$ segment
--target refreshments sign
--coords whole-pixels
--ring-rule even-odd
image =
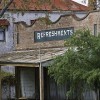
[[[70,37],[74,32],[74,28],[72,27],[68,27],[70,28],[65,28],[53,29],[49,30],[35,31],[34,34],[34,42],[43,42],[47,41],[60,40],[64,40]]]

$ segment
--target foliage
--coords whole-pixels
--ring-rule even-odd
[[[1,71],[0,73],[1,79],[3,79],[7,77],[13,76],[13,74],[9,72],[7,72]]]
[[[98,0],[88,0],[89,4],[88,2],[89,8],[89,10],[96,10],[96,5],[97,7],[96,2]]]
[[[77,95],[77,100],[81,100],[80,99],[82,95],[82,92],[84,92],[84,89],[85,85],[89,85],[87,86],[95,90],[100,89],[100,39],[99,35],[98,37],[91,35],[89,30],[83,29],[84,30],[79,30],[74,33],[71,38],[65,41],[65,45],[67,48],[68,49],[64,55],[61,55],[57,57],[54,59],[54,63],[49,67],[49,73],[51,77],[54,77],[58,84],[70,82],[70,90],[67,92],[68,96],[71,96],[71,93],[72,95],[74,90],[75,92],[78,88]]]
[[[14,85],[15,83],[15,79],[16,81],[15,76],[15,75],[9,72],[1,71],[0,74],[1,82],[2,84],[7,83],[9,85]]]

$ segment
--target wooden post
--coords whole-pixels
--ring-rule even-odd
[[[17,100],[19,97],[20,92],[19,91],[19,72],[20,74],[19,69],[16,65],[15,68],[15,80],[16,78],[15,83],[15,96]]]
[[[0,67],[0,100],[2,100],[2,92],[1,81],[1,65]]]
[[[44,81],[43,74],[43,68],[41,64],[41,56],[40,47],[39,49],[40,61],[39,71],[39,75],[40,85],[40,100],[44,100],[44,82],[43,79]]]

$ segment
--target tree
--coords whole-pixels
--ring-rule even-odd
[[[94,90],[97,95],[97,100],[99,100],[100,92],[99,94],[100,88],[100,39],[99,35],[98,37],[91,35],[89,30],[85,30],[85,29],[83,30],[79,30],[74,33],[71,38],[65,41],[65,45],[67,49],[68,49],[64,55],[57,56],[54,60],[53,64],[49,67],[49,72],[50,76],[54,78],[57,83],[60,84],[66,83],[66,84],[70,82],[70,88],[68,92],[67,93],[68,96],[72,96],[74,90],[76,93],[75,92],[76,98],[76,100],[82,100],[82,93],[84,92],[85,86],[87,86],[93,90]]]
[[[88,0],[89,10],[96,10],[97,8],[97,0]]]
[[[3,7],[0,13],[0,17],[2,17],[2,16],[11,4],[13,1],[14,0],[5,0],[6,4],[4,7],[4,9]],[[1,4],[2,0],[0,2]],[[7,2],[6,3],[6,1],[7,1]]]

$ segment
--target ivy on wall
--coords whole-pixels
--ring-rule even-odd
[[[15,79],[15,78],[14,74],[13,74],[9,72],[7,72],[1,71],[1,78],[2,82],[13,83],[14,83]]]

